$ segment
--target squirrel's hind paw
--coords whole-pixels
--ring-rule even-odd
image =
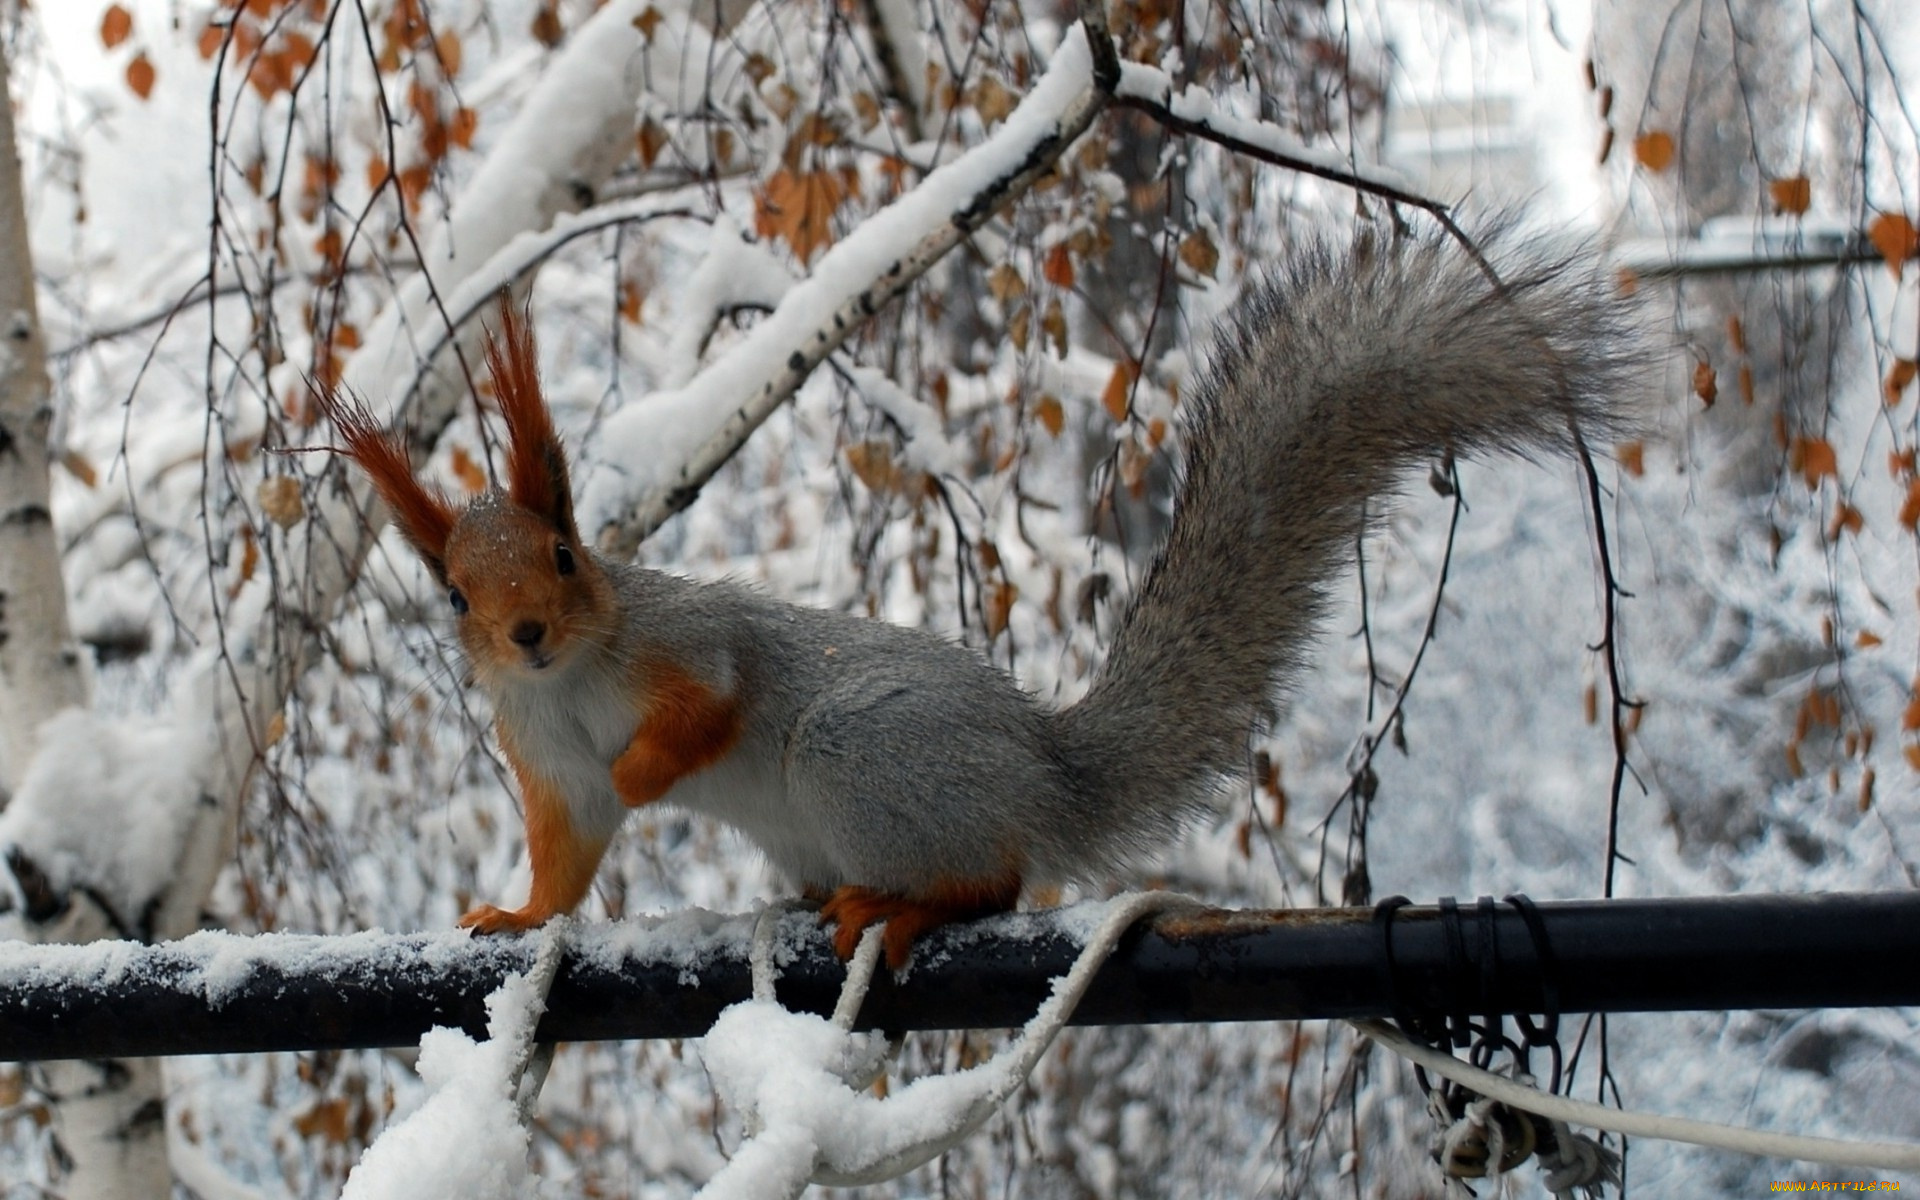
[[[923,933],[946,924],[1012,910],[1018,901],[1021,882],[1016,874],[988,881],[942,881],[922,896],[908,896],[855,885],[839,886],[824,900],[819,921],[838,925],[833,938],[834,953],[843,960],[851,960],[867,927],[884,921],[883,945],[890,970],[903,969],[911,955],[913,942]]]

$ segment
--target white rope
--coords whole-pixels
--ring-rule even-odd
[[[1366,1037],[1406,1059],[1501,1103],[1555,1120],[1635,1136],[1682,1142],[1771,1158],[1819,1163],[1833,1166],[1903,1170],[1920,1169],[1920,1144],[1850,1141],[1750,1129],[1678,1117],[1616,1109],[1552,1094],[1473,1066],[1443,1052],[1418,1043],[1390,1025],[1374,1020],[1357,1020],[1350,1023]]]
[[[831,1162],[835,1149],[825,1145],[812,1123],[818,1114],[788,1112],[770,1117],[759,1110],[769,1076],[747,1086],[747,1094],[727,1098],[741,1109],[748,1134],[729,1163],[700,1190],[700,1197],[797,1197],[812,1183],[838,1187],[862,1186],[899,1177],[948,1151],[982,1126],[1028,1078],[1080,1002],[1092,980],[1127,930],[1147,914],[1194,906],[1196,902],[1171,892],[1133,893],[1113,899],[1074,964],[1018,1036],[991,1059],[968,1070],[919,1080],[887,1098],[860,1097],[862,1120],[879,1129],[909,1130],[915,1114],[908,1097],[923,1085],[938,1084],[953,1106],[951,1119],[943,1119],[939,1131],[886,1150],[869,1139],[841,1152],[875,1157]],[[814,1062],[850,1093],[864,1092],[884,1061],[871,1041],[864,1052],[853,1049],[861,1036],[850,1032],[874,974],[881,947],[880,926],[865,930],[831,1021],[847,1052],[832,1051]],[[771,1003],[775,973],[773,951],[778,911],[762,911],[750,947],[756,1003]],[[789,1076],[779,1072],[771,1078],[783,1085]]]
[[[541,1044],[533,1042],[533,1031],[539,1021],[537,1011],[528,1027],[526,1043],[516,1049],[509,1076],[515,1080],[515,1104],[523,1125],[529,1122],[553,1060],[556,1046],[552,1043]],[[563,917],[548,922],[543,928],[541,943],[528,979],[538,998],[539,1009],[544,1009],[564,953],[571,921]]]

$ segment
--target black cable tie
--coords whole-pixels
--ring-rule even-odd
[[[1459,907],[1456,899],[1450,896],[1441,898],[1438,903],[1439,916],[1447,946],[1447,996],[1450,1012],[1448,1023],[1452,1048],[1465,1048],[1472,1043],[1470,1008],[1466,993],[1467,957]]]

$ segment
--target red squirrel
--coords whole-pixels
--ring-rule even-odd
[[[402,445],[356,399],[328,394],[321,407],[446,595],[473,678],[493,703],[499,744],[522,789],[533,885],[522,908],[475,907],[459,923],[484,934],[530,928],[579,904],[628,809],[666,801],[735,825],[836,924],[835,951],[849,957],[866,927],[882,921],[888,963],[899,968],[925,929],[1014,907],[1025,884],[1098,878],[1166,843],[1224,780],[1244,770],[1247,739],[1274,692],[1298,673],[1331,582],[1348,562],[1368,515],[1408,469],[1443,453],[1562,450],[1620,428],[1617,401],[1635,356],[1630,326],[1602,276],[1513,246],[1479,259],[1440,236],[1370,233],[1345,250],[1319,242],[1292,253],[1223,325],[1209,366],[1185,403],[1184,469],[1168,537],[1142,581],[1086,697],[1062,709],[1045,705],[971,650],[925,631],[781,602],[735,582],[697,582],[601,557],[580,538],[565,455],[542,397],[530,332],[507,306],[486,354],[507,435],[506,484],[462,506],[417,479]]]

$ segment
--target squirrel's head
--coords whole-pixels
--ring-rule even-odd
[[[504,299],[499,333],[488,340],[487,359],[507,433],[507,487],[491,489],[461,508],[440,489],[418,481],[402,441],[382,428],[357,398],[324,391],[319,407],[343,439],[346,453],[365,470],[400,531],[444,589],[466,657],[484,684],[529,679],[566,667],[581,653],[603,648],[615,633],[616,605],[606,572],[581,542],[574,515],[567,462],[540,390],[532,333]]]

